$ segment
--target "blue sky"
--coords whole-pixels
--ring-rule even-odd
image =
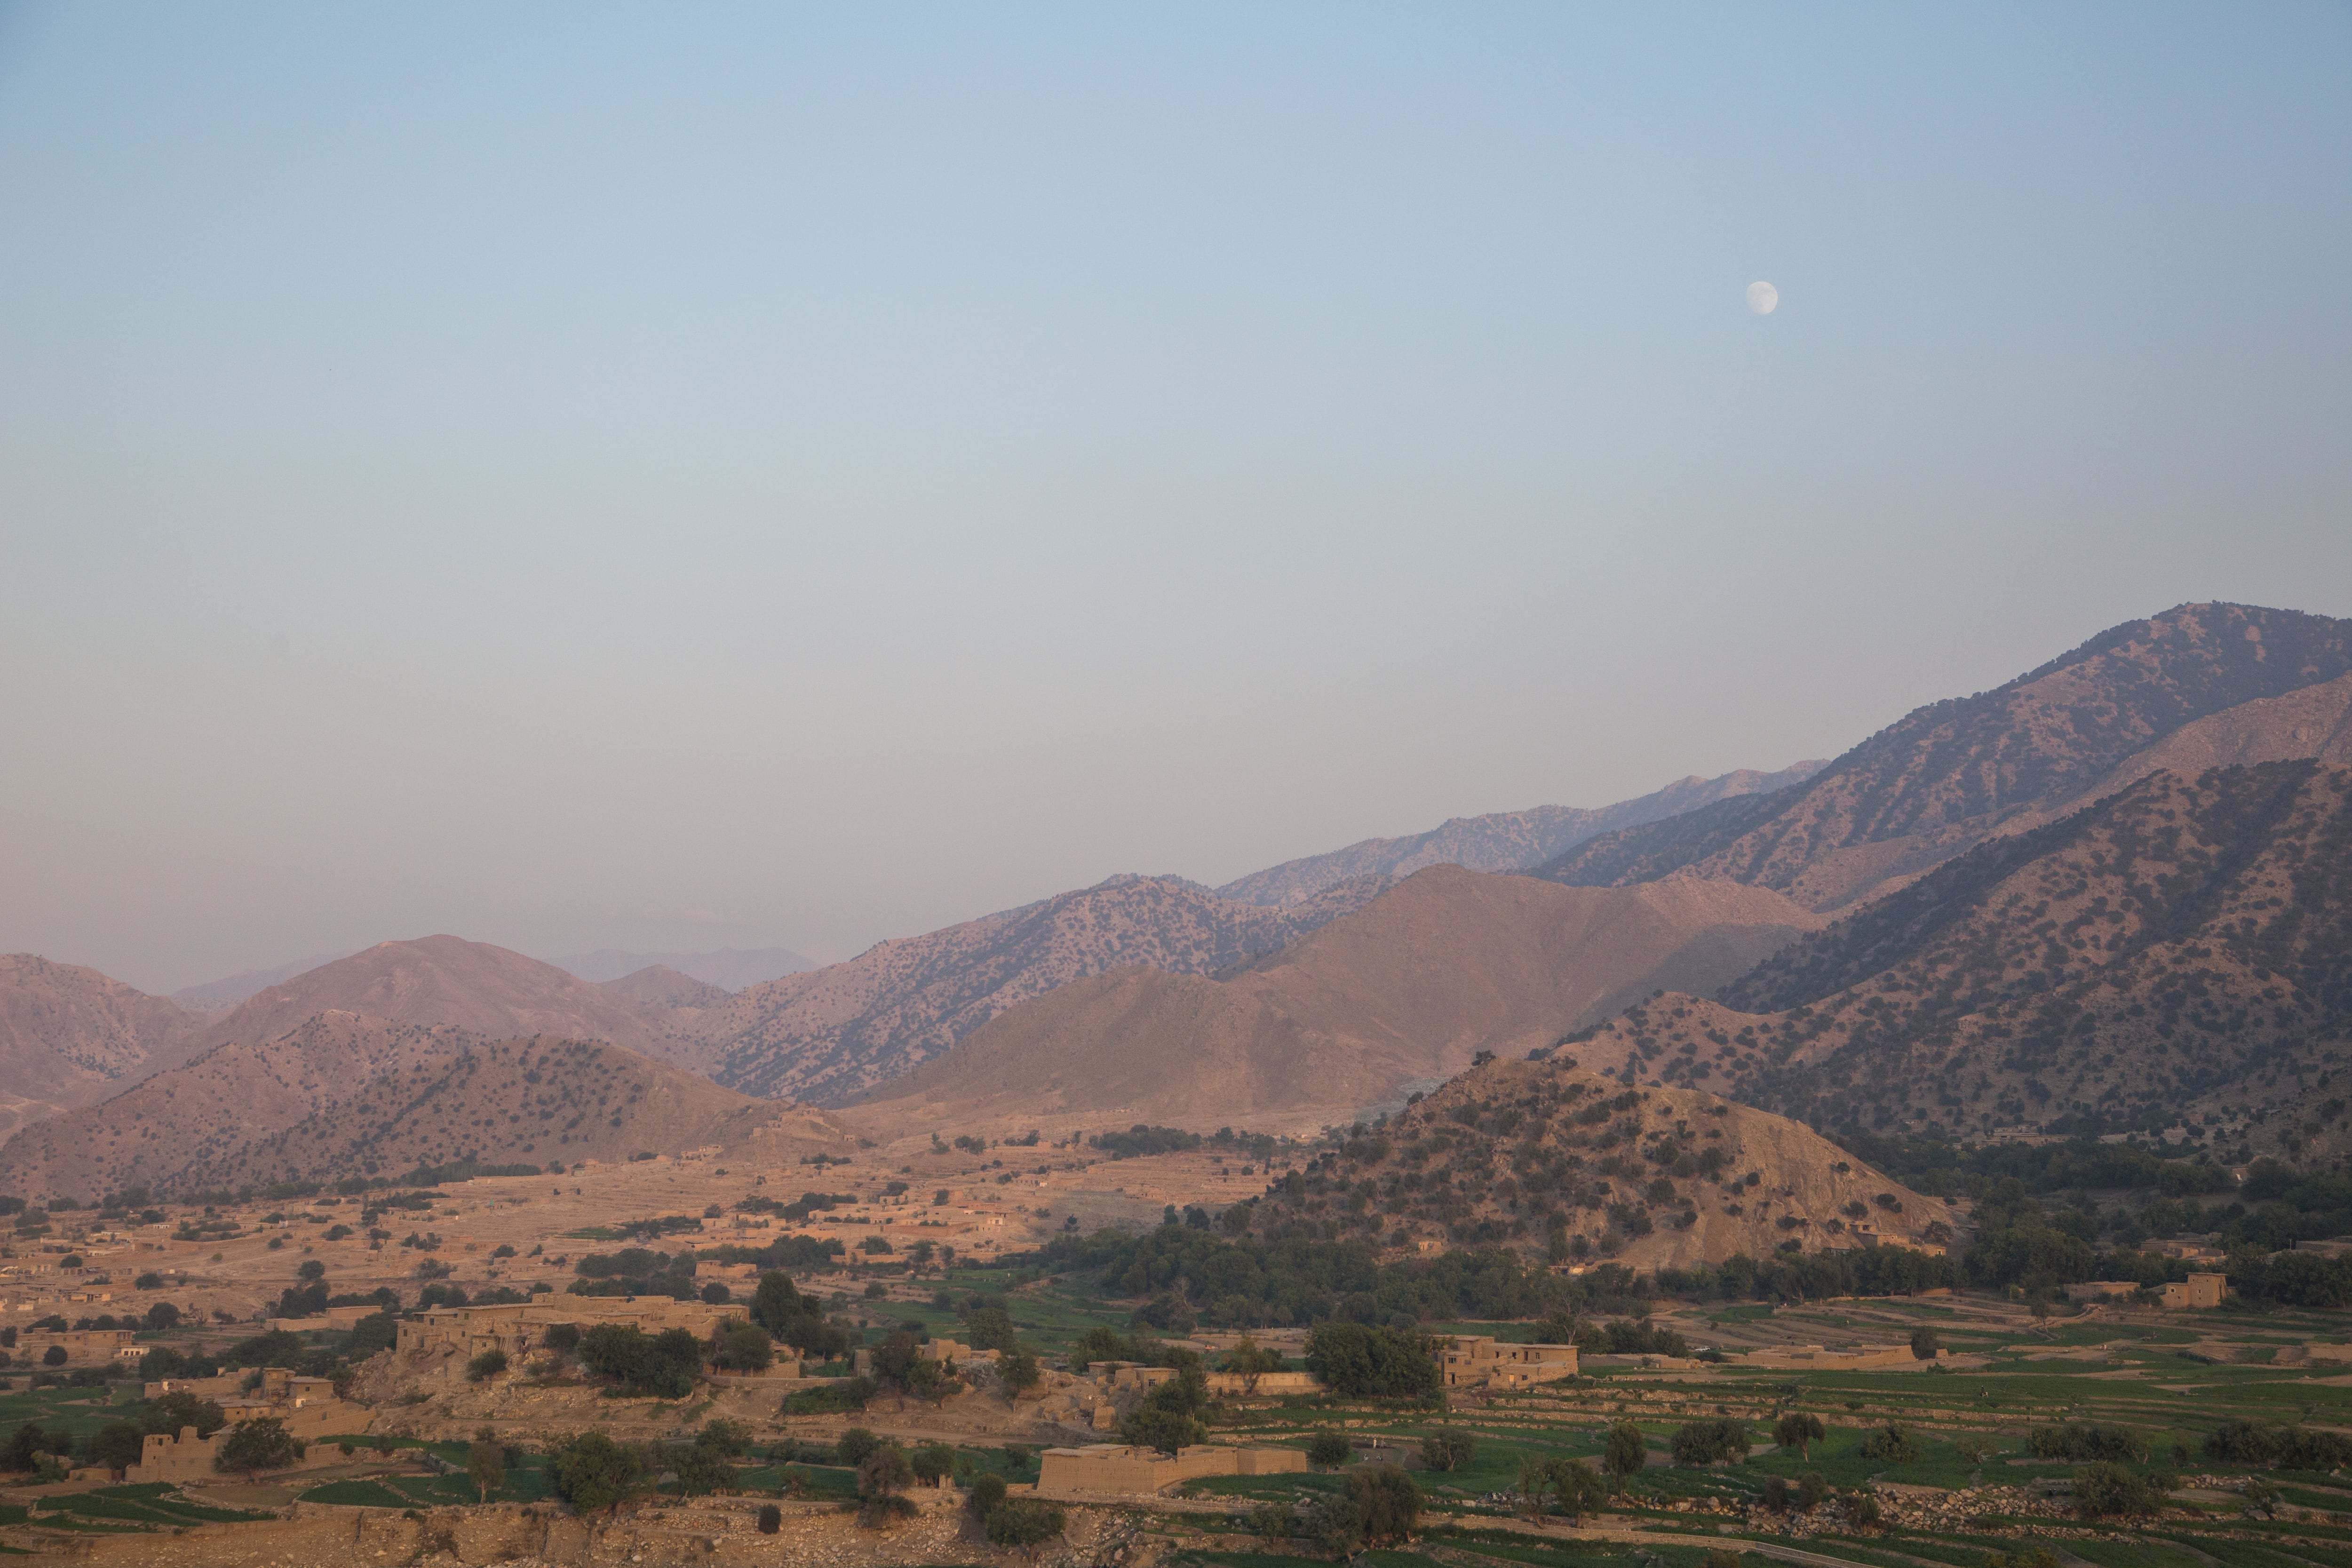
[[[2352,13],[2339,6],[1817,7],[189,7],[0,5],[0,716],[8,741],[0,942],[162,988],[329,948],[442,930],[538,952],[779,942],[825,957],[1133,868],[1220,880],[1276,860],[1478,811],[1616,800],[1681,776],[1832,754],[1918,703],[1996,684],[2117,621],[2213,596],[2352,615]],[[1741,298],[1761,278],[1781,291],[1767,318]]]

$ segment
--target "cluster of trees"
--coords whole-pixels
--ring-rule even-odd
[[[2063,1426],[2034,1428],[2029,1435],[2029,1448],[2035,1458],[2079,1462],[2098,1461],[2140,1463],[2147,1458],[2147,1447],[2142,1436],[2127,1428],[2070,1422]]]
[[[63,1426],[46,1427],[32,1420],[16,1426],[0,1445],[0,1471],[20,1472],[61,1470],[67,1461],[121,1469],[141,1463],[145,1437],[153,1434],[174,1435],[193,1426],[200,1437],[209,1438],[229,1425],[218,1403],[176,1390],[131,1407],[125,1415],[85,1432],[79,1440]],[[274,1417],[237,1423],[219,1443],[215,1466],[224,1472],[248,1474],[291,1466],[302,1454],[304,1446]]]
[[[1114,1160],[1189,1151],[1199,1148],[1204,1140],[1201,1134],[1172,1128],[1136,1124],[1126,1131],[1097,1134],[1087,1140],[1089,1145],[1107,1153]]]
[[[822,1363],[837,1359],[851,1347],[850,1330],[827,1317],[817,1296],[799,1291],[786,1273],[772,1269],[761,1276],[749,1307],[751,1321],[777,1341],[800,1352],[804,1358]]]
[[[662,1397],[681,1398],[690,1392],[702,1366],[703,1346],[692,1332],[680,1327],[648,1335],[634,1324],[606,1323],[593,1326],[581,1334],[575,1350],[580,1363],[593,1373],[613,1378],[630,1393]],[[556,1338],[551,1332],[548,1342],[552,1347]]]
[[[576,1277],[568,1289],[571,1294],[588,1296],[660,1295],[677,1300],[693,1300],[698,1295],[693,1279],[697,1258],[691,1249],[672,1255],[642,1247],[628,1247],[613,1254],[589,1253],[577,1259],[572,1267]]]
[[[1407,1330],[1332,1321],[1315,1327],[1307,1338],[1305,1363],[1336,1394],[1357,1397],[1423,1398],[1434,1394],[1439,1387],[1434,1340]]]
[[[2218,1462],[2321,1472],[2327,1472],[2352,1461],[2352,1440],[2337,1433],[2293,1426],[2271,1426],[2244,1421],[2233,1421],[2223,1424],[2204,1439],[2204,1457]]]

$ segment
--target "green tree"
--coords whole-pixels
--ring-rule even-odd
[[[1057,1504],[1037,1498],[1006,1499],[987,1513],[982,1529],[992,1545],[1021,1548],[1025,1556],[1034,1557],[1036,1545],[1062,1535],[1067,1523],[1065,1510]]]
[[[1407,1540],[1418,1521],[1423,1500],[1419,1488],[1409,1474],[1395,1464],[1382,1463],[1355,1468],[1346,1478],[1346,1495],[1355,1508],[1363,1542],[1369,1548],[1380,1548]]]
[[[1675,1461],[1678,1466],[1697,1468],[1726,1460],[1745,1458],[1750,1444],[1743,1424],[1729,1419],[1710,1419],[1684,1423],[1674,1434],[1669,1443]]]
[[[1420,1451],[1424,1466],[1432,1470],[1442,1473],[1452,1472],[1471,1462],[1475,1453],[1476,1440],[1470,1433],[1439,1428],[1424,1436],[1421,1441]]]
[[[967,1500],[967,1505],[975,1515],[984,1520],[994,1508],[1005,1500],[1008,1486],[1004,1478],[992,1472],[982,1472],[973,1479]]]
[[[852,1426],[845,1430],[836,1443],[835,1451],[837,1463],[854,1468],[861,1465],[871,1454],[883,1446],[882,1440],[871,1430],[859,1426]]]
[[[469,1445],[467,1465],[468,1478],[476,1484],[480,1501],[486,1505],[489,1491],[503,1486],[507,1468],[507,1456],[503,1447],[494,1441],[478,1440]]]
[[[1352,1446],[1345,1436],[1335,1431],[1322,1430],[1311,1435],[1306,1451],[1309,1464],[1318,1469],[1334,1469],[1348,1464],[1352,1456]]]
[[[773,1341],[766,1331],[756,1324],[738,1323],[714,1331],[712,1361],[720,1368],[741,1373],[764,1372],[774,1361]]]
[[[1647,1464],[1646,1442],[1640,1427],[1633,1421],[1622,1421],[1612,1427],[1603,1452],[1603,1467],[1612,1480],[1614,1491],[1622,1492],[1629,1479]]]
[[[299,1460],[306,1446],[286,1430],[280,1418],[262,1417],[238,1423],[217,1443],[214,1468],[223,1473],[243,1472],[249,1479],[264,1470],[287,1468]]]
[[[2155,1513],[2163,1504],[2162,1493],[2147,1478],[2113,1462],[2100,1462],[2084,1466],[2075,1472],[2074,1494],[2077,1510],[2088,1517],[2126,1516],[2137,1517]]]
[[[953,1471],[955,1457],[953,1448],[944,1444],[929,1443],[917,1447],[908,1458],[914,1478],[925,1485],[935,1488],[940,1487]]]
[[[1775,1424],[1773,1432],[1775,1443],[1783,1447],[1797,1447],[1801,1458],[1809,1459],[1811,1442],[1826,1439],[1826,1428],[1821,1418],[1809,1413],[1791,1411],[1783,1414]]]
[[[138,1423],[125,1420],[108,1423],[92,1435],[89,1444],[89,1458],[93,1464],[110,1469],[126,1469],[142,1462],[146,1431]]]
[[[1370,1328],[1349,1322],[1323,1323],[1310,1331],[1307,1344],[1306,1364],[1336,1393],[1348,1396],[1411,1397],[1430,1394],[1439,1386],[1433,1342],[1426,1336],[1387,1328]]]
[[[998,1374],[1004,1386],[1016,1395],[1036,1386],[1043,1380],[1035,1354],[1024,1345],[1017,1342],[1001,1354],[998,1363]]]
[[[1221,1371],[1243,1376],[1244,1394],[1255,1394],[1260,1378],[1266,1373],[1284,1370],[1285,1361],[1279,1353],[1257,1344],[1254,1338],[1244,1336],[1224,1356]]]
[[[1939,1339],[1932,1328],[1923,1325],[1914,1330],[1909,1339],[1910,1349],[1916,1360],[1928,1361],[1935,1360],[1940,1349]]]
[[[757,1528],[761,1534],[773,1535],[779,1533],[782,1521],[781,1509],[772,1502],[761,1506],[757,1516]]]
[[[1796,1490],[1796,1505],[1801,1510],[1810,1512],[1824,1500],[1828,1493],[1828,1488],[1824,1479],[1817,1473],[1808,1472],[1800,1478]]]
[[[558,1451],[549,1466],[551,1489],[576,1512],[583,1513],[614,1507],[635,1490],[643,1478],[643,1461],[638,1450],[617,1443],[601,1431],[591,1431],[572,1439]]]
[[[1890,1422],[1863,1439],[1858,1450],[1864,1457],[1899,1464],[1914,1462],[1922,1456],[1918,1445],[1906,1430],[1898,1424]]]
[[[914,1511],[913,1505],[898,1493],[914,1477],[907,1454],[894,1444],[886,1444],[874,1449],[857,1468],[857,1488],[860,1502],[858,1516],[860,1523],[872,1528]]]
[[[466,1372],[469,1381],[478,1383],[508,1371],[509,1359],[505,1351],[494,1347],[481,1352],[470,1358],[467,1363]]]
[[[140,1418],[145,1431],[176,1436],[183,1428],[194,1427],[199,1437],[209,1437],[227,1423],[225,1413],[218,1404],[184,1390],[174,1390],[149,1401]]]

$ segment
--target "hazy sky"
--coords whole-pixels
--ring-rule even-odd
[[[2334,5],[2161,7],[1021,6],[0,5],[0,949],[37,951],[159,990],[323,950],[443,930],[537,952],[781,942],[824,958],[1131,869],[1221,880],[1276,860],[1479,811],[1617,800],[1681,776],[1832,754],[1920,702],[1992,686],[2116,622],[2209,596],[2352,613],[2352,10]]]

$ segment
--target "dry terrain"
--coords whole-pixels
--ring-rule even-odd
[[[872,1129],[1098,1127],[1140,1121],[1210,1129],[1224,1124],[1273,1132],[1313,1131],[1441,1083],[1485,1049],[1524,1056],[1662,987],[1711,989],[1819,922],[1817,919],[1766,889],[1685,882],[1628,889],[1576,889],[1441,866],[1423,870],[1374,902],[1238,973],[1216,980],[1129,968],[1075,984],[1004,1015],[940,1059],[844,1112],[852,1124]]]

